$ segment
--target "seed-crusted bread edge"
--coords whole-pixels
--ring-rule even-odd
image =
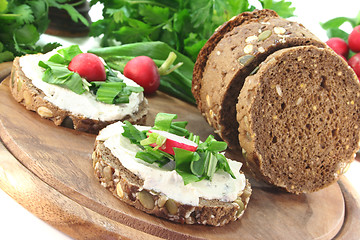
[[[120,162],[111,152],[108,148],[106,148],[103,141],[96,140],[92,156],[94,172],[101,184],[117,198],[126,203],[133,206],[138,209],[147,213],[175,222],[183,224],[197,224],[217,226],[222,226],[232,221],[235,221],[243,215],[248,204],[252,190],[249,181],[246,182],[246,186],[241,195],[233,202],[224,202],[217,200],[207,200],[201,198],[199,206],[194,206],[183,204],[169,198],[164,194],[148,190],[143,188],[143,180],[123,166]]]
[[[34,86],[29,78],[26,77],[19,64],[19,57],[14,58],[10,79],[10,85],[9,83],[10,90],[15,100],[21,104],[24,105],[27,110],[33,111],[43,118],[49,119],[55,123],[55,125],[61,125],[81,131],[96,134],[103,128],[108,125],[116,121],[102,121],[88,118],[84,116],[72,113],[66,110],[60,108],[45,99],[45,95],[43,91]],[[146,120],[146,116],[148,112],[148,104],[145,97],[144,100],[139,107],[139,111],[132,115],[128,115],[121,119],[117,119],[122,121],[127,120],[134,124],[144,124]]]

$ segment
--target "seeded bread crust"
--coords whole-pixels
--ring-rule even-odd
[[[359,149],[360,139],[360,85],[354,72],[343,59],[330,49],[311,46],[303,46],[279,50],[268,57],[261,65],[257,73],[246,78],[245,83],[240,93],[237,107],[237,120],[239,124],[239,138],[246,160],[245,164],[258,178],[292,193],[305,193],[317,191],[337,181],[354,159],[356,153]]]
[[[309,45],[313,45],[321,47],[327,46],[300,24],[280,18],[274,11],[270,10],[254,10],[256,11],[243,13],[232,19],[219,28],[208,41],[200,52],[196,61],[194,69],[192,91],[197,103],[198,107],[202,114],[223,140],[227,142],[230,148],[235,149],[240,149],[237,134],[238,124],[236,120],[236,108],[237,98],[246,77],[270,54],[280,49],[296,46]]]
[[[117,158],[113,155],[109,149],[105,147],[103,141],[96,140],[94,150],[92,155],[94,171],[102,186],[109,190],[115,197],[136,208],[149,214],[183,224],[197,224],[218,226],[222,226],[232,221],[239,219],[244,213],[248,203],[252,191],[248,180],[244,190],[235,202],[224,202],[217,200],[207,200],[201,198],[199,206],[185,205],[171,199],[163,194],[143,189],[143,180],[124,167]]]
[[[99,130],[110,124],[116,121],[101,121],[87,118],[81,115],[77,115],[60,108],[48,101],[44,99],[45,95],[43,91],[34,86],[29,78],[26,77],[19,64],[19,57],[14,59],[11,75],[10,89],[15,100],[23,105],[29,110],[34,111],[44,118],[51,120],[57,125],[61,125],[81,131],[97,134]],[[139,111],[132,115],[133,116],[128,115],[123,118],[117,120],[127,120],[134,124],[144,124],[146,120],[146,115],[148,111],[148,104],[145,98],[139,107]]]

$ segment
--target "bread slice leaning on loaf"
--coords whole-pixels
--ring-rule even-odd
[[[29,78],[25,75],[19,62],[21,57],[17,57],[13,62],[13,65],[11,73],[10,88],[12,94],[16,101],[24,105],[27,109],[35,112],[43,118],[49,119],[55,123],[55,125],[61,125],[81,131],[92,133],[98,133],[99,130],[112,123],[119,120],[127,120],[132,123],[136,123],[141,124],[145,122],[148,109],[147,100],[144,98],[142,102],[137,106],[137,110],[131,114],[127,115],[120,119],[101,121],[103,120],[89,118],[81,114],[74,113],[65,109],[59,107],[46,99],[46,96],[43,91],[35,86]]]
[[[359,149],[360,137],[360,84],[354,72],[342,58],[329,48],[320,48],[313,46],[302,46],[280,50],[270,55],[260,66],[256,73],[247,77],[238,99],[237,110],[237,119],[239,123],[239,140],[246,157],[246,166],[259,177],[267,182],[293,193],[301,193],[314,192],[335,182],[347,168]]]
[[[122,163],[122,161],[129,161],[126,153],[122,152],[120,158],[114,155],[114,151],[105,146],[105,141],[102,137],[98,137],[95,143],[94,151],[92,155],[94,171],[102,186],[109,190],[115,197],[128,204],[136,208],[149,214],[182,224],[196,224],[218,226],[222,226],[232,221],[239,219],[244,213],[247,207],[252,190],[249,182],[245,179],[244,187],[234,201],[223,201],[216,199],[209,199],[199,198],[199,205],[186,204],[171,198],[162,192],[144,188],[144,179],[127,168]],[[115,123],[100,131],[100,136],[108,127],[113,127],[118,123]],[[192,192],[179,192],[179,195],[193,194]],[[172,193],[182,190],[171,187]],[[147,173],[147,177],[151,177],[151,173]],[[128,150],[133,148],[126,145]],[[124,140],[118,140],[119,144]],[[104,137],[108,134],[104,132]],[[133,161],[143,161],[139,159]],[[172,177],[172,181],[176,181]]]
[[[236,108],[237,98],[247,76],[270,54],[280,49],[296,46],[313,45],[320,47],[327,46],[300,24],[281,18],[272,10],[256,10],[252,12],[245,12],[231,19],[216,30],[201,50],[194,67],[192,91],[197,103],[198,108],[211,126],[215,128],[215,132],[219,134],[222,139],[227,142],[230,148],[235,149],[239,148],[237,133],[238,124],[236,120]]]

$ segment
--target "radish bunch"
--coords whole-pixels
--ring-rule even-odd
[[[329,47],[331,48],[338,54],[345,59],[348,63],[353,69],[360,80],[360,25],[355,27],[349,35],[348,38],[348,43],[344,40],[340,38],[337,37],[331,38],[326,42]],[[356,54],[349,58],[348,59],[350,50],[354,52]]]

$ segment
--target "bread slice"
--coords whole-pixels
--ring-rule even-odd
[[[133,206],[138,209],[147,213],[182,224],[198,224],[218,226],[222,226],[241,217],[247,207],[251,193],[251,186],[246,179],[245,188],[237,196],[236,200],[228,202],[217,200],[211,200],[200,198],[199,205],[184,204],[176,200],[170,198],[161,192],[157,192],[144,188],[144,179],[135,174],[123,166],[120,159],[113,155],[112,151],[106,147],[103,140],[96,139],[94,150],[92,155],[94,171],[102,186],[109,190],[115,197],[128,204]],[[177,191],[176,188],[171,191]]]
[[[246,12],[239,15],[225,23],[211,36],[200,52],[194,67],[192,92],[197,102],[198,107],[202,114],[223,140],[227,142],[230,148],[235,149],[239,148],[237,133],[238,124],[236,120],[236,105],[238,96],[246,77],[270,54],[280,49],[296,46],[309,45],[313,45],[321,47],[327,46],[300,24],[280,18],[273,10],[256,10],[252,12]]]
[[[239,140],[246,156],[246,166],[258,177],[269,183],[293,193],[301,193],[314,192],[335,182],[345,172],[360,146],[360,84],[355,74],[345,61],[329,48],[320,48],[313,46],[302,46],[280,50],[270,55],[261,65],[257,73],[246,78],[245,83],[240,93],[237,106],[237,120],[239,124]]]
[[[34,111],[42,117],[51,120],[57,125],[61,125],[76,129],[77,130],[96,134],[102,128],[109,124],[119,120],[127,120],[132,123],[136,123],[140,124],[145,123],[148,106],[147,101],[145,98],[140,104],[137,111],[120,119],[116,119],[109,121],[103,121],[96,119],[91,119],[80,114],[73,113],[67,110],[60,108],[47,100],[44,92],[33,85],[32,80],[25,75],[19,63],[20,58],[18,57],[14,59],[11,74],[10,90],[15,100],[23,105],[29,110]]]

